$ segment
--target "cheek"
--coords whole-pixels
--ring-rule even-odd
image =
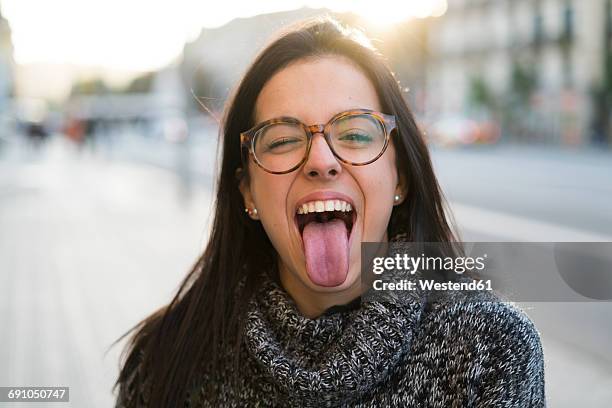
[[[375,178],[369,185],[368,191],[366,191],[366,208],[374,218],[380,218],[375,216],[378,214],[384,218],[384,215],[391,212],[393,204],[393,197],[395,190],[394,176],[388,175],[385,177]]]
[[[397,170],[395,164],[395,155],[393,149],[388,149],[380,159],[370,165],[363,168],[362,178],[364,187],[368,188],[366,200],[377,203],[386,205],[392,205],[392,200],[398,181]]]
[[[393,207],[393,198],[397,184],[397,171],[391,157],[373,164],[377,165],[371,168],[371,172],[363,174],[361,185],[363,189],[365,204],[364,231],[366,236],[363,238],[380,239],[383,237],[387,227]]]
[[[282,176],[274,175],[256,170],[252,173],[251,187],[252,197],[260,216],[260,221],[270,238],[277,236],[287,229],[287,216],[286,201],[291,183]]]

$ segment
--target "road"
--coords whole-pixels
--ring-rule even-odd
[[[120,346],[109,349],[111,343],[140,319],[169,300],[203,246],[209,224],[214,145],[201,144],[188,151],[136,140],[94,152],[78,150],[57,138],[39,152],[19,146],[0,152],[0,325],[0,385],[70,385],[70,407],[105,407],[113,405],[112,385],[116,377]],[[540,240],[604,238],[611,236],[610,215],[605,206],[611,199],[612,159],[598,152],[576,153],[507,148],[493,150],[434,151],[434,161],[438,175],[466,239],[495,240]],[[541,331],[545,351],[548,400],[551,407],[608,407],[612,399],[612,356],[610,352],[612,304],[565,304],[535,303],[522,305]]]
[[[469,149],[444,150],[433,149],[434,166],[448,199],[456,205],[476,207],[481,210],[494,211],[516,219],[526,219],[539,222],[543,225],[558,227],[559,231],[547,230],[532,231],[531,241],[559,241],[559,236],[546,237],[546,232],[554,233],[563,230],[573,230],[578,234],[582,232],[612,239],[612,151],[583,151],[513,146],[504,145]],[[496,227],[495,235],[513,234],[517,231],[504,232],[502,228]],[[568,234],[567,240],[577,238]],[[522,231],[522,235],[528,235],[528,231]],[[507,227],[516,229],[516,225]]]
[[[111,386],[117,374],[119,346],[105,354],[113,341],[152,310],[169,301],[180,281],[201,250],[207,225],[210,196],[207,191],[193,192],[192,200],[186,201],[174,174],[154,167],[137,165],[79,154],[63,144],[55,143],[39,155],[34,153],[13,155],[0,162],[0,323],[3,329],[0,338],[0,385],[45,385],[70,386],[71,407],[112,407]]]

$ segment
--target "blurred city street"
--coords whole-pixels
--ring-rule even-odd
[[[113,404],[111,388],[117,374],[120,345],[108,350],[112,342],[150,312],[168,302],[203,246],[208,225],[215,151],[214,128],[201,133],[187,155],[180,145],[165,142],[151,143],[137,135],[115,139],[113,146],[79,150],[64,137],[56,136],[37,149],[16,138],[0,150],[0,321],[4,329],[0,341],[0,384],[70,386],[70,407],[107,407]],[[605,205],[612,197],[612,185],[607,181],[612,173],[612,155],[604,152],[548,150],[499,146],[494,148],[434,150],[434,163],[465,240],[515,241],[520,240],[612,240],[612,215]],[[546,303],[522,304],[543,334],[549,404],[553,407],[607,407],[612,399],[612,354],[609,347],[612,336],[612,303]]]
[[[112,407],[111,387],[118,374],[119,346],[106,353],[113,341],[156,308],[169,301],[184,276],[200,252],[205,234],[210,194],[206,189],[197,189],[189,202],[185,201],[180,180],[171,172],[152,166],[105,159],[85,152],[81,155],[59,137],[39,151],[29,151],[22,145],[6,154],[0,162],[0,319],[3,329],[0,338],[0,385],[61,385],[70,387],[70,405],[74,407]]]
[[[462,242],[612,242],[612,0],[544,0],[534,1],[432,0],[378,3],[310,0],[271,2],[225,1],[214,6],[198,0],[148,2],[112,0],[33,2],[21,0],[0,0],[0,328],[0,386],[69,386],[71,407],[108,407],[114,404],[113,388],[125,339],[112,348],[112,343],[150,313],[169,302],[207,242],[216,173],[217,129],[233,91],[262,47],[291,24],[311,17],[330,19],[361,32],[388,65],[431,150],[433,164]],[[519,303],[539,328],[544,346],[548,407],[612,407],[612,302],[541,302]]]

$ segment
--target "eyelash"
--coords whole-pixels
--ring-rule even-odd
[[[361,137],[368,140],[371,140],[372,138],[369,134],[365,133],[362,133],[354,131],[350,133],[348,133],[346,134],[341,137],[341,139],[345,137],[346,136],[356,136]]]

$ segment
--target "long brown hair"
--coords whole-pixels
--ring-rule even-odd
[[[332,19],[325,18],[303,24],[284,33],[266,47],[249,68],[228,104],[220,134],[222,141],[222,158],[217,187],[213,225],[206,249],[182,283],[173,300],[129,331],[133,335],[124,352],[124,362],[116,385],[123,389],[128,381],[133,381],[135,370],[146,374],[149,392],[148,407],[176,406],[188,396],[190,382],[204,366],[211,370],[219,368],[221,350],[236,351],[240,344],[240,327],[251,297],[257,286],[257,272],[275,270],[276,253],[260,223],[245,216],[242,197],[239,190],[235,171],[243,165],[239,134],[253,126],[255,100],[266,83],[278,70],[300,59],[331,55],[347,57],[359,66],[375,86],[383,111],[396,117],[399,137],[394,138],[398,171],[407,181],[408,195],[403,203],[394,207],[388,229],[389,238],[403,232],[407,240],[426,242],[451,242],[455,239],[444,212],[444,204],[425,143],[397,82],[384,60],[358,32],[344,28]]]

